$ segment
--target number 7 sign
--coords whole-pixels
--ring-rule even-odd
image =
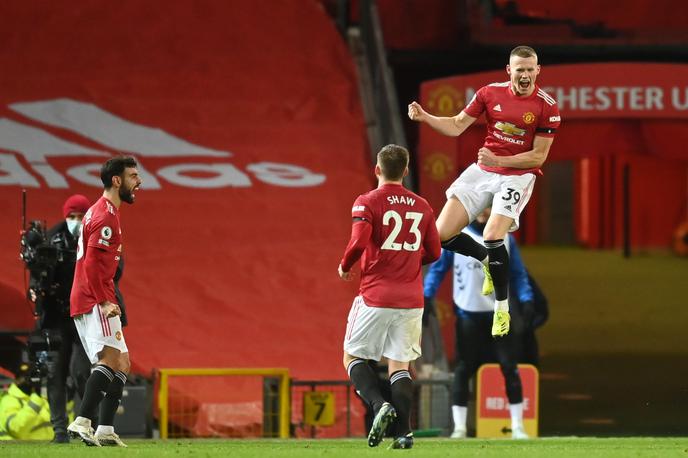
[[[335,421],[334,410],[334,397],[333,392],[311,391],[304,393],[303,404],[303,422],[308,425],[315,426],[329,426],[333,425]]]

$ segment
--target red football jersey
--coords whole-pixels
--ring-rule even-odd
[[[391,308],[423,308],[422,264],[431,262],[439,257],[441,248],[433,211],[426,200],[398,184],[386,184],[357,198],[352,209],[352,217],[365,220],[354,224],[370,224],[371,230],[366,232],[370,236],[361,242],[365,247],[361,259],[361,277],[359,294],[363,297],[367,306]],[[358,256],[350,254],[351,248],[358,241],[353,239],[342,261],[342,268],[347,272]]]
[[[106,301],[117,303],[116,299],[113,280],[122,250],[122,241],[118,210],[107,198],[101,197],[86,213],[83,220],[77,250],[77,258],[73,283],[70,300],[70,313],[74,316],[89,312],[97,304]]]
[[[557,103],[553,98],[536,85],[533,94],[527,97],[517,96],[512,92],[509,82],[491,84],[480,88],[463,111],[470,116],[477,118],[485,111],[487,124],[487,134],[484,145],[496,155],[500,156],[515,155],[531,150],[535,136],[553,137],[560,122],[560,116]],[[506,175],[519,175],[527,173],[541,174],[540,168],[526,169],[520,169],[504,167],[488,167],[480,165],[483,170]]]

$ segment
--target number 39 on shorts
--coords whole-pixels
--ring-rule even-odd
[[[391,232],[382,245],[381,249],[386,250],[399,251],[403,250],[408,251],[418,251],[421,245],[421,235],[419,230],[419,226],[423,217],[423,213],[415,212],[406,212],[403,218],[412,222],[409,231],[415,238],[412,244],[405,241],[403,243],[396,241],[402,229],[403,224],[403,220],[400,214],[393,210],[388,210],[383,216],[382,221],[384,226],[392,225]]]
[[[517,204],[520,200],[521,199],[521,195],[518,191],[513,188],[507,188],[506,191],[502,197],[502,200],[509,201],[511,200],[513,204]]]

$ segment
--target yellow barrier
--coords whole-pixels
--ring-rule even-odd
[[[289,438],[290,411],[289,370],[285,368],[167,368],[159,370],[160,378],[158,397],[158,404],[160,416],[160,436],[163,440],[168,438],[169,398],[169,377],[206,376],[250,376],[279,377],[279,438]]]

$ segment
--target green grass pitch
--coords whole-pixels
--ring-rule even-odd
[[[443,438],[418,438],[412,450],[388,450],[386,446],[391,442],[387,439],[377,448],[368,448],[365,439],[323,440],[215,440],[128,440],[128,448],[101,448],[87,447],[75,441],[68,445],[54,445],[36,442],[0,442],[0,456],[7,457],[75,458],[82,457],[187,457],[310,457],[349,458],[363,456],[388,456],[392,454],[411,455],[415,457],[498,457],[502,458],[521,457],[536,458],[565,457],[598,458],[633,457],[688,457],[688,438],[543,438],[524,441],[471,439],[460,441]]]

